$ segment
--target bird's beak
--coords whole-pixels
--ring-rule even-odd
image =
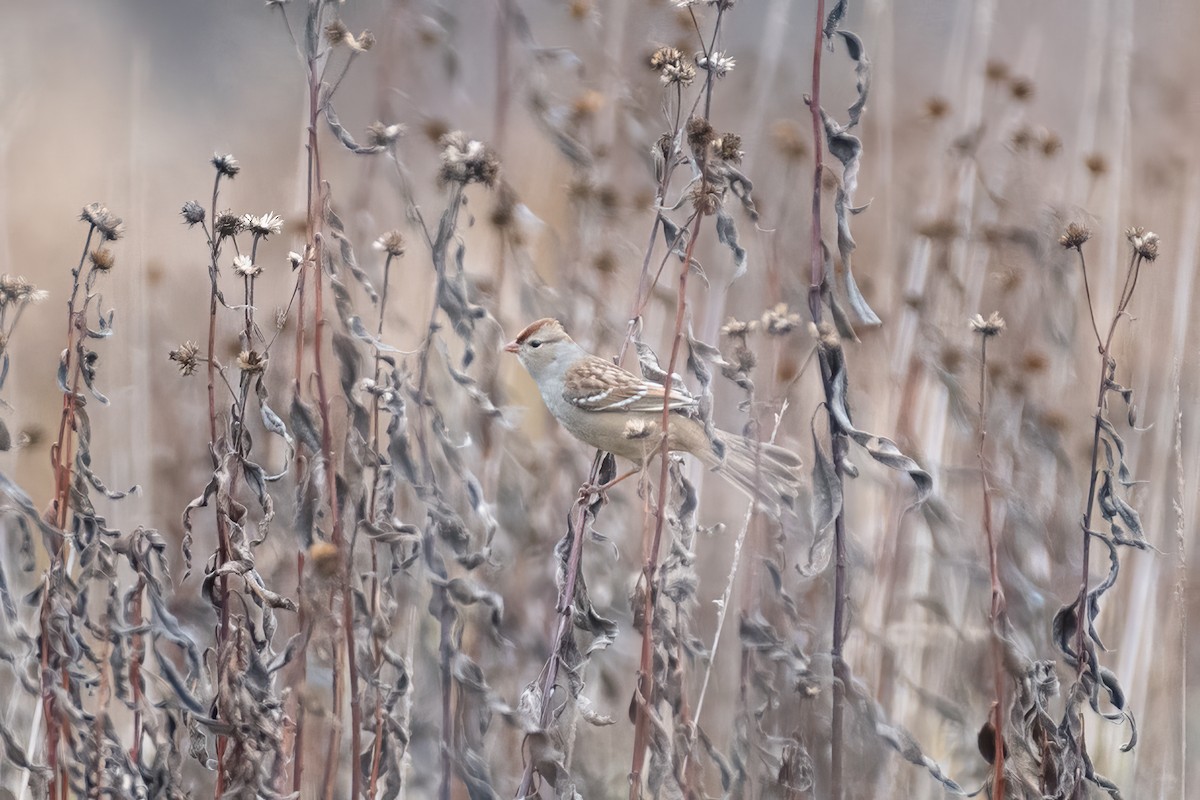
[[[510,353],[517,353],[519,349],[519,344],[515,340],[508,343],[504,346],[504,351]]]

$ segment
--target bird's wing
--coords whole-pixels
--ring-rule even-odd
[[[564,399],[576,407],[589,411],[662,412],[666,395],[664,386],[641,378],[606,360],[590,355],[567,370],[564,381]],[[697,401],[683,386],[673,383],[667,403],[670,410],[685,410],[695,408]]]

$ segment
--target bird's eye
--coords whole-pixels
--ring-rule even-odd
[[[533,340],[529,342],[529,346],[533,348],[537,348],[541,346],[542,342],[539,340]]]

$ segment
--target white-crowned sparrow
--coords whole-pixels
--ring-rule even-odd
[[[751,497],[778,514],[781,505],[791,507],[797,495],[798,472],[803,462],[796,454],[775,445],[748,441],[741,436],[716,430],[717,448],[694,413],[698,402],[674,381],[668,398],[663,385],[639,377],[606,360],[590,354],[572,340],[558,320],[547,318],[531,323],[503,349],[516,355],[538,385],[544,402],[554,417],[576,438],[592,446],[630,460],[641,467],[658,452],[661,444],[661,429],[664,400],[672,411],[668,427],[668,446],[671,451],[690,453]]]

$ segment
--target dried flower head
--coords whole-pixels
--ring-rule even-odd
[[[986,320],[979,314],[974,315],[969,321],[969,325],[972,331],[976,332],[985,337],[992,337],[998,335],[1005,329],[1006,325],[1004,320],[997,311],[993,311]]]
[[[80,219],[88,223],[95,229],[100,232],[103,238],[108,241],[118,240],[124,233],[124,224],[122,220],[114,215],[103,205],[99,203],[91,203],[82,209]]]
[[[341,19],[335,19],[326,26],[324,30],[326,41],[331,45],[335,47],[347,42],[348,39],[352,38],[348,28]]]
[[[382,235],[374,242],[373,247],[377,250],[385,252],[392,257],[399,257],[403,255],[405,251],[405,239],[399,230],[391,230]]]
[[[341,566],[341,558],[337,546],[330,542],[318,540],[311,545],[308,551],[308,560],[316,574],[325,578],[331,578],[337,575]]]
[[[998,82],[1006,80],[1009,75],[1009,70],[1008,66],[1005,62],[993,59],[988,61],[985,68],[985,75],[989,81]]]
[[[938,120],[947,116],[950,110],[950,106],[947,100],[940,96],[929,96],[925,101],[924,108],[925,115],[930,119]]]
[[[266,354],[261,354],[252,349],[250,350],[242,350],[237,357],[237,362],[239,369],[246,373],[254,374],[263,372],[266,368],[268,361]]]
[[[176,363],[182,376],[190,376],[196,372],[200,363],[198,344],[192,341],[186,341],[176,349],[170,351],[168,358]]]
[[[808,153],[808,147],[799,124],[791,120],[780,120],[772,125],[771,133],[775,146],[788,161],[798,161],[804,159]]]
[[[1062,247],[1069,249],[1078,249],[1091,238],[1091,230],[1083,225],[1073,222],[1068,224],[1065,233],[1059,238],[1059,242]]]
[[[1009,91],[1012,98],[1019,101],[1027,101],[1033,97],[1035,85],[1031,79],[1024,77],[1016,77],[1011,79],[1009,86]]]
[[[694,153],[703,153],[705,149],[715,138],[715,133],[710,123],[704,117],[693,116],[686,122],[686,135],[688,144]]]
[[[235,177],[241,169],[240,165],[232,154],[228,154],[222,155],[214,153],[211,163],[220,176],[231,178]]]
[[[115,264],[115,256],[112,250],[108,248],[101,247],[94,250],[90,253],[89,257],[94,269],[104,272],[110,271]]]
[[[294,251],[289,251],[287,255],[287,259],[292,269],[294,270],[300,267],[304,262],[304,256]]]
[[[204,208],[197,201],[188,201],[184,203],[180,212],[186,224],[190,227],[204,222],[206,213]]]
[[[739,338],[743,339],[758,329],[758,320],[745,321],[741,321],[731,316],[720,330],[721,335],[733,338]]]
[[[575,97],[571,105],[571,116],[574,121],[579,122],[592,117],[602,109],[606,101],[604,94],[593,89],[587,89]]]
[[[671,85],[676,84],[682,86],[690,85],[696,77],[696,69],[692,64],[684,62],[679,62],[665,65],[660,72],[660,78],[663,83],[667,85]]]
[[[1108,172],[1108,162],[1104,155],[1097,153],[1091,153],[1085,157],[1084,164],[1086,168],[1095,178]]]
[[[256,237],[265,238],[273,234],[281,233],[284,221],[282,217],[271,212],[259,216],[243,215],[242,220],[245,229],[249,231]]]
[[[649,62],[652,69],[661,73],[664,68],[668,65],[676,65],[682,61],[683,55],[678,49],[669,46],[665,46],[657,49],[651,56]]]
[[[254,277],[258,276],[263,269],[259,266],[254,264],[249,256],[244,254],[240,254],[233,259],[233,268],[236,275],[243,278]]]
[[[38,289],[23,276],[13,276],[6,274],[0,277],[0,307],[10,303],[14,304],[35,303],[43,300],[49,295],[46,291]]]
[[[800,325],[801,319],[799,313],[790,313],[786,303],[781,303],[764,312],[761,319],[761,323],[765,334],[773,336],[781,336],[789,334]]]
[[[1130,227],[1125,234],[1134,251],[1138,256],[1147,261],[1154,261],[1158,256],[1159,237],[1155,233],[1146,231],[1141,227]]]
[[[376,38],[370,30],[365,30],[360,33],[358,37],[350,37],[347,43],[351,48],[357,52],[367,52],[376,44]]]
[[[1051,157],[1059,153],[1062,148],[1062,140],[1057,134],[1051,131],[1045,131],[1041,140],[1041,146],[1042,154],[1047,157]]]
[[[690,199],[695,210],[702,215],[710,216],[716,213],[721,204],[722,198],[721,193],[710,183],[706,180],[701,180],[693,186],[690,192]]]
[[[234,214],[228,210],[217,213],[213,221],[214,231],[218,238],[223,238],[235,236],[240,233],[245,229],[245,218]]]
[[[366,132],[366,138],[368,145],[375,147],[384,147],[392,145],[395,141],[406,133],[406,127],[402,124],[385,125],[380,120],[368,126]]]
[[[736,64],[735,59],[726,55],[719,51],[715,51],[706,56],[702,51],[695,54],[695,63],[698,68],[711,72],[717,78],[721,78],[734,68]]]
[[[500,165],[498,159],[493,151],[480,141],[468,139],[462,131],[454,131],[443,136],[439,141],[442,148],[439,179],[442,184],[457,183],[464,185],[472,183],[481,183],[489,187],[493,186],[499,173]]]
[[[725,133],[713,142],[715,156],[720,160],[735,164],[741,163],[744,153],[741,149],[741,145],[742,141],[740,135],[733,133]]]

